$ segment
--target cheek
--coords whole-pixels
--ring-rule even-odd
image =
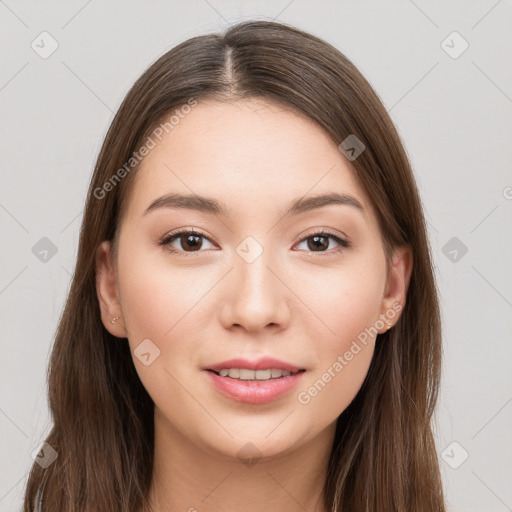
[[[311,274],[302,274],[300,297],[306,297],[310,308],[324,325],[323,333],[327,329],[328,336],[324,337],[323,350],[319,353],[332,354],[333,350],[342,350],[347,342],[355,337],[366,328],[375,323],[381,310],[385,280],[385,267],[379,259],[367,259],[363,262],[349,262],[340,269],[327,272],[322,271]]]
[[[302,387],[298,396],[298,402],[315,410],[315,414],[329,417],[326,421],[335,419],[351,402],[359,390],[369,369],[374,350],[376,333],[375,324],[379,318],[385,277],[385,266],[378,260],[373,260],[362,266],[347,267],[333,275],[334,279],[323,280],[323,286],[319,287],[319,280],[313,288],[315,292],[311,294],[313,281],[309,281],[310,289],[310,307],[323,322],[322,335],[315,338],[316,363],[308,379]]]
[[[169,392],[173,397],[173,404],[179,411],[186,407],[190,397],[181,391],[181,387],[172,376],[186,368],[196,365],[194,358],[195,334],[197,330],[197,316],[204,314],[203,305],[205,292],[212,287],[214,282],[211,273],[202,272],[197,269],[172,269],[164,259],[150,263],[147,255],[137,255],[135,250],[127,257],[119,260],[119,292],[128,340],[137,372],[144,386],[156,404],[163,408],[169,405]],[[149,353],[150,357],[147,365],[139,354]]]
[[[168,339],[175,338],[177,330],[183,330],[183,326],[187,325],[189,317],[193,317],[206,289],[211,288],[212,276],[205,269],[195,268],[178,268],[170,266],[163,255],[149,256],[143,252],[131,251],[130,257],[120,258],[119,263],[119,291],[125,324],[131,344],[146,338],[158,340],[161,344],[165,344]]]

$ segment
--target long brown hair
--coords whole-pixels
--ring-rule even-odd
[[[377,94],[349,59],[325,41],[286,24],[264,21],[245,21],[230,27],[222,34],[210,34],[191,38],[167,52],[148,68],[128,92],[107,133],[94,170],[84,212],[75,272],[56,334],[48,372],[48,389],[53,425],[46,441],[59,455],[46,470],[34,462],[27,485],[23,512],[32,511],[38,490],[43,512],[134,512],[146,504],[151,481],[154,443],[153,403],[135,371],[128,344],[112,336],[102,325],[96,289],[95,253],[102,240],[116,240],[117,228],[138,165],[133,156],[160,124],[174,114],[178,117],[187,111],[185,106],[206,99],[229,101],[254,97],[275,101],[302,113],[322,127],[338,145],[352,134],[365,144],[365,150],[350,164],[375,209],[386,249],[408,244],[413,250],[413,268],[405,306],[395,327],[379,336],[368,374],[357,396],[339,417],[324,490],[326,507],[331,511],[386,512],[439,512],[445,509],[436,449],[431,427],[439,387],[441,356],[440,314],[423,213],[411,167],[396,130]]]

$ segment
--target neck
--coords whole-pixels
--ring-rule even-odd
[[[201,448],[175,428],[155,409],[155,438],[153,476],[149,497],[154,512],[219,512],[240,512],[281,511],[294,512],[328,512],[323,503],[323,490],[335,429],[335,423],[299,447],[288,449],[286,453],[267,457],[249,443],[245,444],[236,457],[231,457],[213,450]]]

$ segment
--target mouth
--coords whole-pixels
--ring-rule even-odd
[[[218,371],[216,371],[211,369],[207,370],[221,377],[226,377],[232,379],[248,381],[265,381],[287,377],[294,375],[301,372],[305,372],[305,370],[303,369],[291,372],[289,371],[276,368],[261,370],[255,370],[244,368],[224,368]]]
[[[238,359],[223,362],[203,369],[208,381],[216,391],[229,398],[236,401],[254,405],[272,402],[289,393],[300,381],[307,370],[285,362],[269,358],[265,358],[254,362]]]

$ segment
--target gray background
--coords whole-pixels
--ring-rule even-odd
[[[123,2],[107,1],[28,2],[0,0],[2,60],[0,65],[1,153],[0,225],[2,232],[2,262],[0,269],[1,346],[0,367],[0,512],[19,509],[32,454],[50,428],[45,382],[49,352],[74,265],[85,193],[102,138],[127,89],[152,61],[185,38],[225,28],[225,24],[252,17],[288,22],[328,40],[352,59],[377,90],[397,126],[412,161],[425,206],[442,303],[445,340],[442,396],[438,405],[436,438],[450,511],[512,511],[512,401],[511,364],[512,298],[510,221],[512,204],[511,142],[512,92],[511,1],[450,2],[404,1],[375,2],[282,0],[237,2],[217,0]],[[47,59],[32,49],[31,44],[50,49],[52,40],[39,34],[46,30],[59,46]],[[40,253],[43,237],[50,239],[58,252]]]

